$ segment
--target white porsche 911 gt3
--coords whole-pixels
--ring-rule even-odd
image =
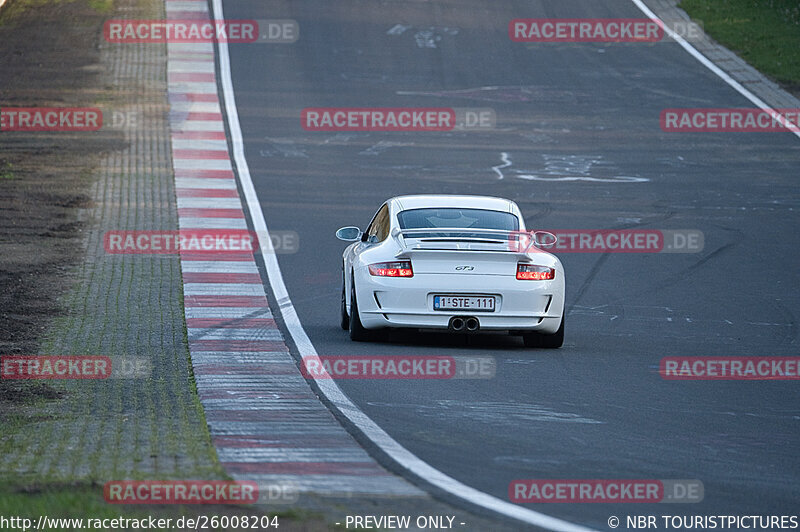
[[[409,195],[389,199],[380,207],[365,231],[351,226],[339,229],[335,234],[339,239],[353,243],[343,253],[341,325],[355,342],[369,340],[373,331],[388,328],[436,329],[457,332],[504,331],[522,336],[526,346],[556,348],[563,346],[565,275],[560,259],[540,248],[555,243],[555,236],[545,232],[527,232],[518,206],[512,201],[492,197],[444,195]]]

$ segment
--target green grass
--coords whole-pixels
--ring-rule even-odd
[[[94,10],[99,13],[105,14],[110,12],[113,6],[113,0],[89,0],[88,5]]]
[[[794,89],[800,89],[800,2],[796,0],[682,0],[679,6],[683,9],[696,21],[700,23],[711,37],[738,54],[755,68],[779,82],[787,85]]]
[[[74,4],[87,7],[98,15],[105,16],[109,15],[112,11],[113,5],[113,0],[7,0],[0,10],[0,27],[7,26],[13,26],[17,22],[20,17],[34,13],[40,9],[50,9],[57,8],[66,4]],[[92,23],[88,21],[79,21],[85,23]],[[74,20],[69,22],[74,24]]]
[[[0,180],[10,180],[15,178],[13,171],[13,165],[10,163],[6,163],[4,164],[0,164]]]

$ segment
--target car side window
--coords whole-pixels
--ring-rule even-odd
[[[388,205],[384,204],[376,214],[366,232],[367,237],[367,241],[374,242],[380,242],[384,240],[388,237],[390,228],[389,210]]]

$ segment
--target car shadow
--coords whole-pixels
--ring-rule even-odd
[[[418,347],[430,347],[441,348],[456,347],[460,349],[500,350],[505,349],[525,349],[521,336],[513,336],[506,333],[478,333],[464,334],[408,329],[394,329],[387,331],[382,331],[375,340],[375,343],[400,344]]]

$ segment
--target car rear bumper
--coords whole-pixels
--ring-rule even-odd
[[[372,329],[385,327],[447,329],[453,316],[474,317],[479,321],[481,330],[538,331],[545,333],[555,333],[559,327],[564,307],[564,273],[559,271],[553,281],[522,281],[510,276],[489,276],[442,274],[420,274],[408,279],[388,278],[371,276],[367,273],[357,276],[356,283],[359,311],[363,327]],[[433,295],[475,295],[496,297],[495,311],[490,312],[471,310],[433,310]]]

